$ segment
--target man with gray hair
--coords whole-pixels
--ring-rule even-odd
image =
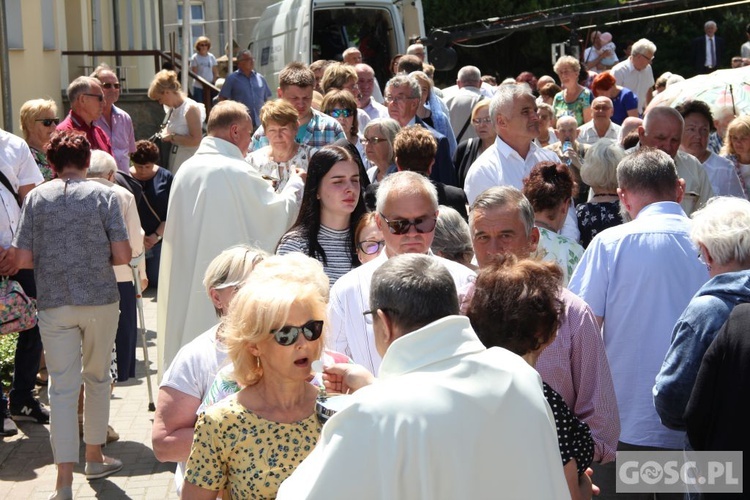
[[[418,57],[423,63],[426,61],[426,50],[425,46],[421,43],[415,43],[407,46],[406,54]]]
[[[696,73],[701,74],[710,73],[718,69],[723,59],[724,49],[724,38],[715,35],[718,29],[716,22],[710,20],[704,23],[704,34],[692,40],[692,60]]]
[[[562,286],[558,295],[563,311],[555,340],[540,354],[536,367],[545,382],[561,395],[573,413],[589,425],[594,443],[594,463],[614,462],[620,429],[617,404],[609,366],[599,328],[593,312],[583,300]],[[540,237],[539,229],[535,225],[533,206],[520,190],[510,186],[490,188],[477,197],[470,209],[470,231],[476,259],[481,269],[491,264],[493,257],[503,254],[513,254],[519,259],[526,259],[535,253]],[[471,282],[465,289],[459,290],[462,301],[462,311],[466,310],[475,286]]]
[[[430,131],[438,143],[438,148],[435,157],[435,163],[429,177],[435,181],[457,187],[458,182],[457,177],[450,153],[449,141],[447,137],[428,125],[416,115],[421,95],[421,89],[416,79],[407,75],[397,75],[387,82],[385,92],[385,103],[388,109],[390,118],[396,120],[402,128],[416,124]]]
[[[383,99],[373,68],[367,64],[361,63],[355,66],[358,78],[358,84],[360,92],[360,96],[358,100],[358,107],[367,113],[370,119],[383,118],[389,118],[388,108],[381,103]]]
[[[370,308],[367,300],[370,290],[370,283],[373,273],[391,257],[407,253],[431,254],[430,249],[433,240],[438,212],[437,190],[429,179],[419,173],[406,171],[388,175],[379,185],[376,202],[377,224],[383,235],[384,249],[377,258],[351,271],[339,279],[331,289],[329,308],[329,330],[331,347],[338,352],[345,353],[357,363],[363,365],[372,373],[377,374],[381,361],[381,356],[373,342],[372,318],[363,316],[363,312]],[[465,285],[475,274],[467,267],[436,256],[431,256],[444,265],[452,275],[458,289]]]
[[[464,66],[458,72],[456,83],[458,90],[452,93],[446,98],[445,102],[449,112],[451,126],[456,136],[456,142],[459,143],[470,138],[478,138],[476,131],[471,125],[471,116],[474,105],[480,101],[484,97],[481,92],[481,71],[475,66]]]
[[[654,43],[644,38],[635,42],[631,49],[631,54],[627,59],[616,64],[612,69],[612,73],[616,80],[617,85],[630,89],[638,96],[638,113],[643,114],[647,102],[648,94],[654,83],[653,71],[651,65],[655,53],[657,49]]]
[[[132,268],[127,264],[113,267],[116,276],[120,297],[120,314],[115,343],[117,355],[117,382],[123,382],[135,377],[137,337],[136,298]],[[126,189],[114,183],[117,169],[115,158],[103,151],[96,150],[91,153],[90,165],[87,171],[87,178],[110,188],[117,198],[119,205],[128,233],[128,239],[132,252],[131,258],[139,257],[144,251],[144,233],[142,229],[134,196]],[[142,290],[147,284],[145,262],[142,258],[138,265]]]
[[[90,144],[92,150],[102,150],[108,153],[113,154],[109,138],[104,130],[93,123],[101,117],[105,107],[103,90],[100,83],[96,78],[81,76],[72,81],[67,89],[67,94],[70,104],[70,111],[66,118],[56,126],[56,130],[76,130],[84,133]]]
[[[668,106],[659,106],[650,109],[639,129],[639,147],[650,147],[658,149],[666,153],[674,160],[679,178],[684,179],[684,192],[681,203],[682,208],[687,215],[691,215],[694,211],[704,206],[714,194],[708,175],[704,167],[694,156],[680,150],[680,146],[683,134],[684,120],[677,110]]]
[[[373,380],[357,365],[334,365],[328,376],[335,392],[355,391],[347,407],[330,417],[314,450],[279,488],[278,499],[322,498],[334,490],[338,497],[369,499],[396,498],[424,498],[439,499],[504,497],[511,498],[570,498],[562,472],[553,417],[543,398],[539,376],[519,357],[499,348],[485,349],[465,316],[460,316],[453,275],[435,258],[424,255],[399,255],[385,261],[373,273],[366,314],[373,327],[372,339],[383,362],[377,383],[363,387]]]
[[[690,238],[690,222],[679,204],[683,195],[684,181],[679,179],[674,162],[667,153],[651,148],[641,148],[623,159],[617,167],[618,193],[621,204],[633,220],[629,223],[613,227],[596,235],[584,253],[569,282],[569,288],[589,304],[602,328],[602,333],[616,393],[621,425],[618,451],[683,449],[685,432],[670,430],[662,424],[653,405],[652,387],[669,347],[673,327],[695,293],[709,278],[706,266],[696,258],[697,251]],[[615,471],[611,469],[609,477],[613,485]]]
[[[260,125],[259,113],[264,103],[272,97],[271,91],[265,78],[254,70],[254,58],[250,50],[244,49],[237,54],[237,69],[231,74],[227,76],[219,94],[219,101],[226,100],[234,100],[242,103],[249,109],[253,125],[257,129]]]

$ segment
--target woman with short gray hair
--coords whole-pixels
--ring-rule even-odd
[[[363,130],[361,142],[365,148],[365,154],[366,158],[365,165],[371,183],[379,182],[387,175],[397,171],[393,146],[396,136],[401,128],[397,121],[390,118],[378,118],[369,122]]]
[[[467,223],[459,213],[458,211],[448,206],[440,205],[433,241],[430,249],[439,256],[463,265],[473,270],[478,268],[471,263],[474,255],[470,231]]]
[[[672,335],[672,341],[653,389],[655,407],[663,424],[670,428],[685,429],[684,413],[694,385],[704,355],[734,307],[740,303],[750,302],[750,201],[734,197],[714,197],[702,209],[693,213],[691,238],[698,248],[698,256],[707,266],[711,278],[697,292],[677,322]]]

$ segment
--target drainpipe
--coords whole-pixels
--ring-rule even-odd
[[[121,49],[120,30],[120,17],[119,0],[112,0],[113,19],[114,29],[114,49],[118,54],[115,59],[115,66],[119,67],[122,66],[122,58],[119,54]]]
[[[2,90],[3,129],[9,132],[13,132],[13,119],[11,95],[11,89],[8,46],[6,16],[6,9],[5,0],[0,0],[0,87]]]
[[[188,75],[190,67],[191,44],[192,40],[190,0],[183,0],[183,33],[182,62],[181,83],[183,91],[187,94],[189,89],[188,85],[189,81],[189,75]]]

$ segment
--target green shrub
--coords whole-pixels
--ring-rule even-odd
[[[0,386],[6,389],[11,386],[14,362],[14,358],[18,334],[14,333],[0,336]]]

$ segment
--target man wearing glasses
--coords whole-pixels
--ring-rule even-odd
[[[651,64],[657,49],[654,43],[647,39],[643,38],[633,44],[629,58],[615,65],[612,70],[612,74],[615,76],[617,85],[630,89],[638,96],[638,111],[641,116],[646,106],[649,90],[654,86],[654,79]]]
[[[110,140],[113,153],[112,154],[116,161],[118,170],[130,176],[130,154],[136,151],[132,120],[129,114],[114,104],[119,100],[121,85],[117,76],[107,64],[100,64],[91,76],[97,79],[101,84],[104,95],[104,109],[100,118],[95,121],[96,125],[106,132]]]
[[[392,256],[411,253],[432,255],[430,251],[438,212],[437,190],[427,177],[415,172],[399,172],[390,175],[381,182],[377,193],[376,210],[378,214],[377,223],[385,241],[384,250],[377,258],[351,271],[339,279],[332,288],[329,306],[330,337],[333,349],[346,354],[355,362],[365,367],[373,374],[377,374],[382,359],[374,343],[372,317],[363,315],[369,308],[370,284],[373,273]],[[460,289],[476,275],[467,267],[433,255],[447,268],[454,280],[456,288]]]
[[[93,123],[102,116],[105,104],[103,90],[99,81],[90,77],[82,76],[75,79],[67,88],[67,94],[71,108],[68,115],[55,129],[60,130],[78,130],[85,134],[93,150],[103,150],[112,155],[111,144],[106,132]]]

